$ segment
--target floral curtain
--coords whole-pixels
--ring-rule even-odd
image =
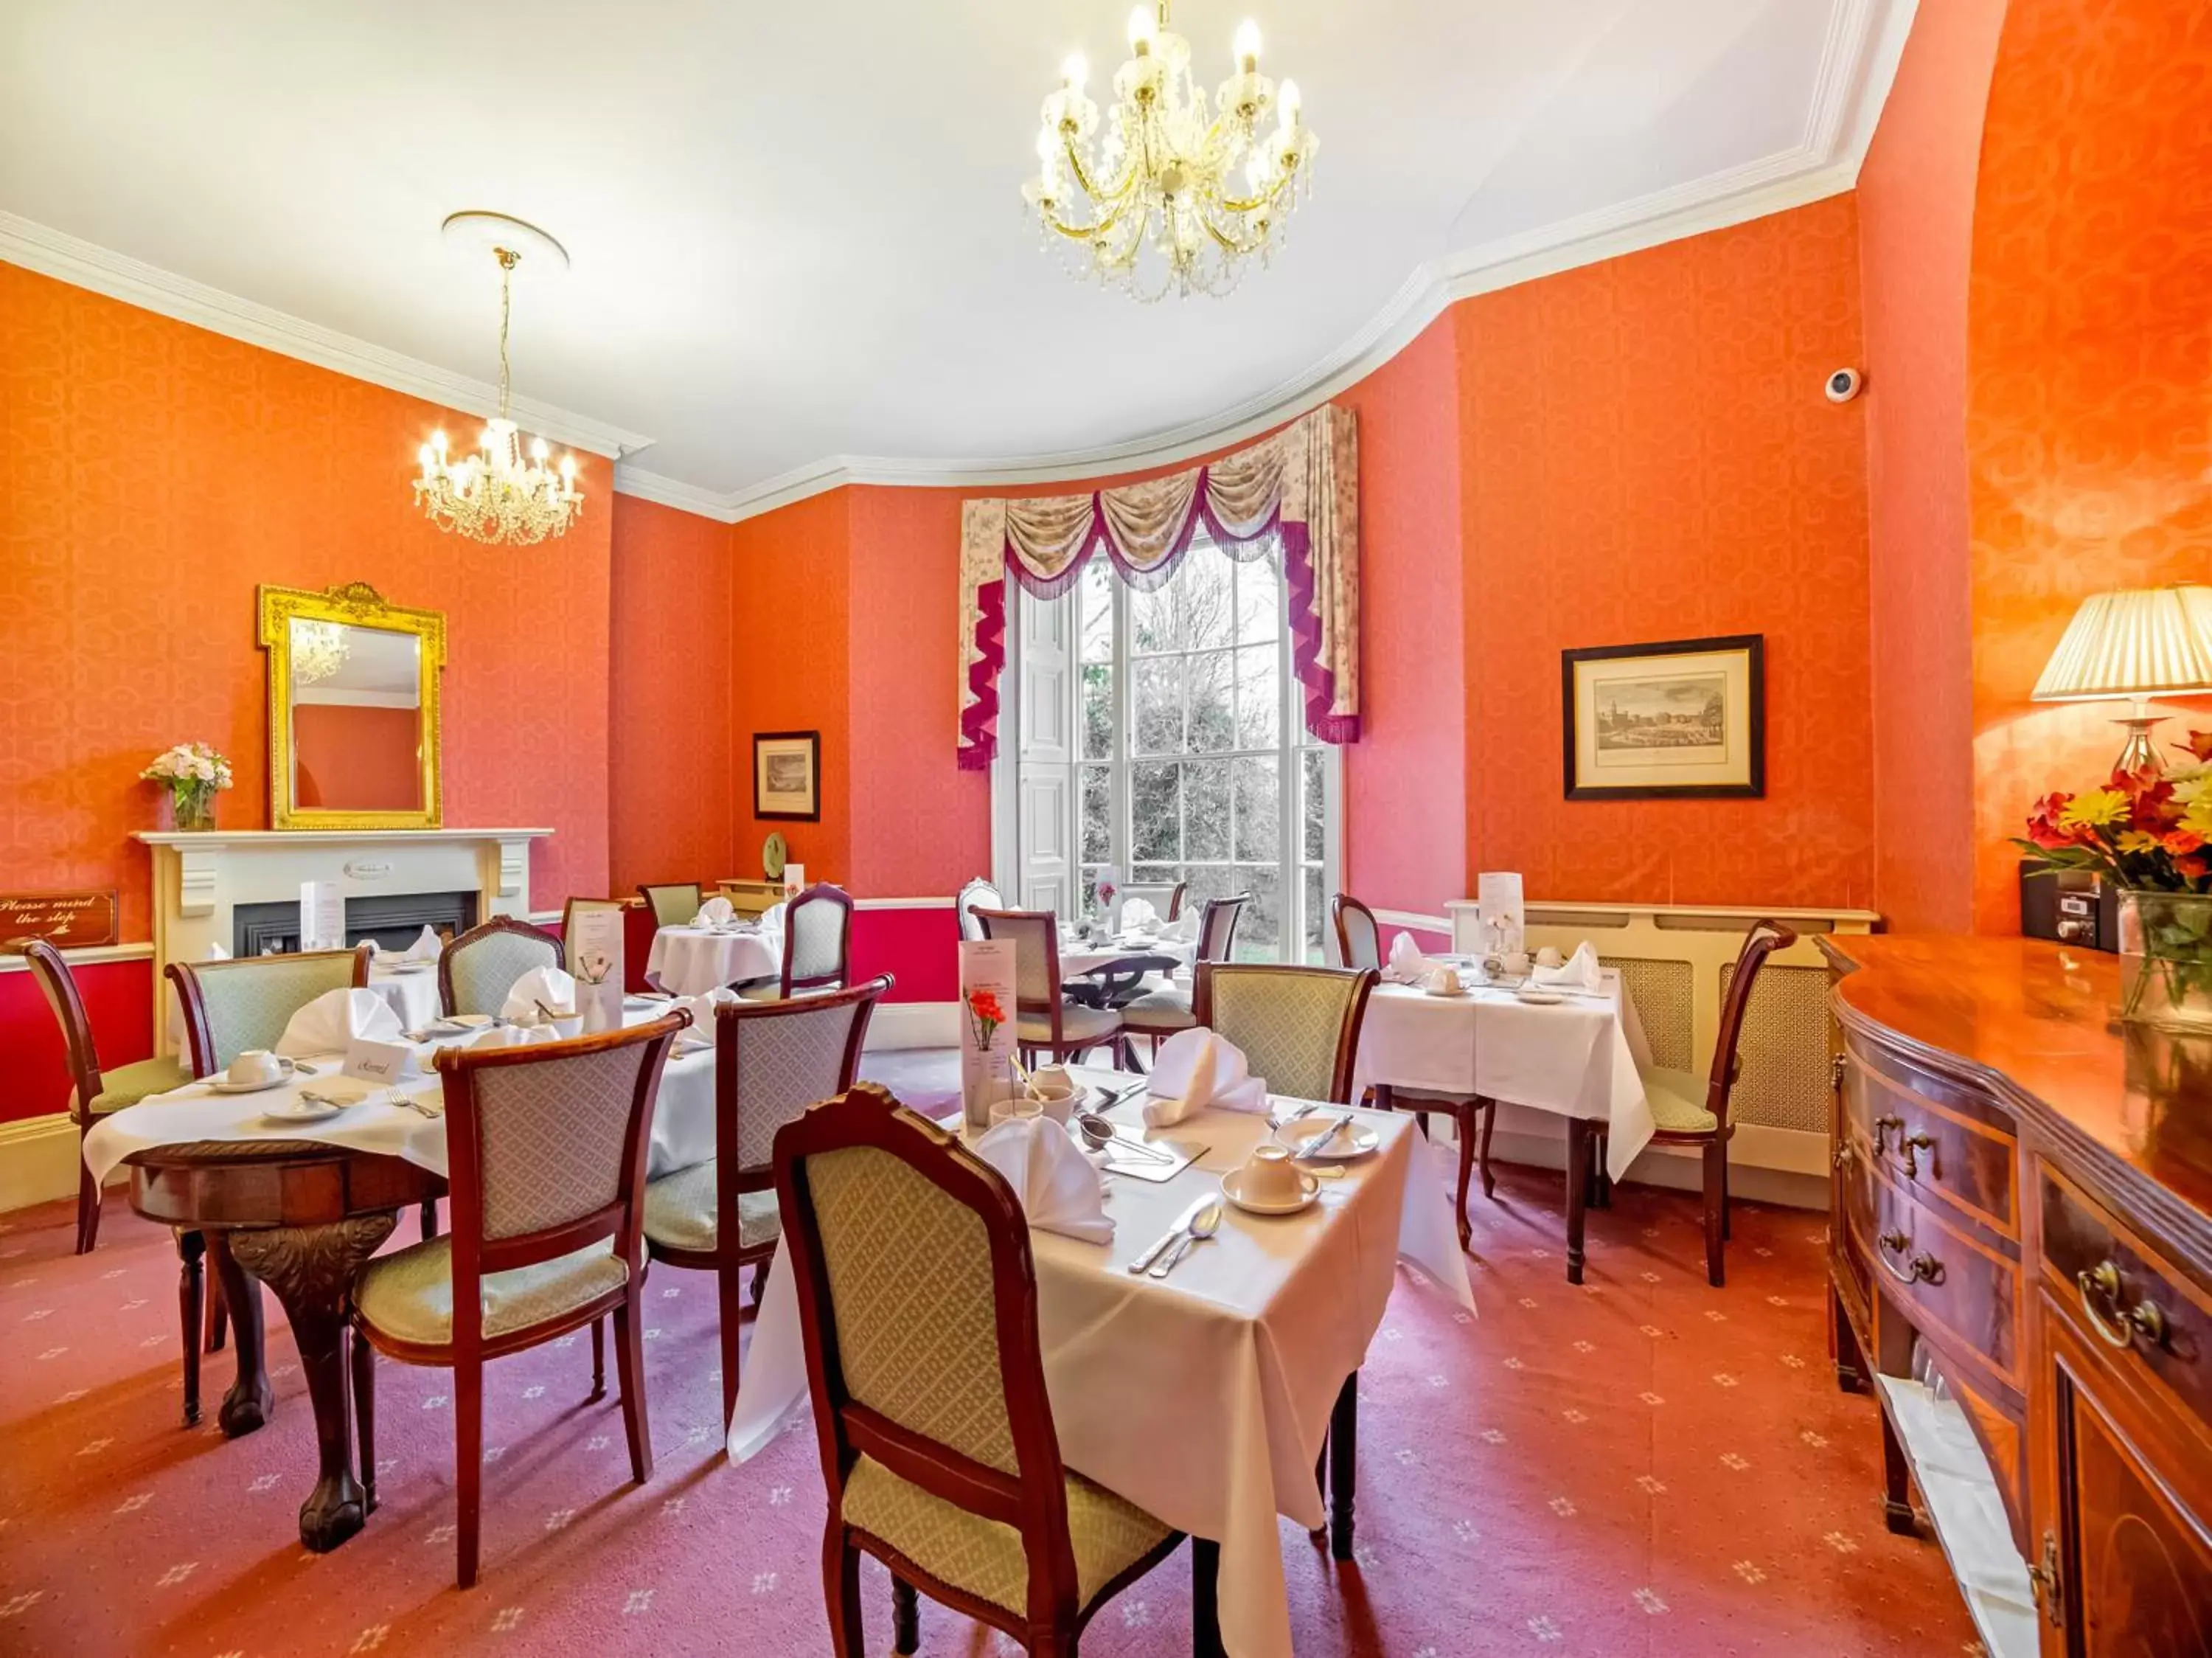
[[[1057,597],[1076,583],[1090,558],[1103,549],[1122,581],[1142,591],[1168,581],[1201,526],[1231,558],[1257,558],[1279,539],[1283,552],[1296,675],[1304,689],[1308,728],[1321,741],[1342,745],[1358,740],[1358,554],[1355,423],[1351,411],[1328,404],[1255,445],[1197,468],[1133,485],[1077,496],[970,500],[963,510],[958,759],[962,769],[988,768],[995,753],[999,678],[1006,659],[1006,576],[1040,599]]]

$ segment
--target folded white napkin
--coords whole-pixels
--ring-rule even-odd
[[[426,923],[416,938],[405,949],[395,950],[372,942],[373,953],[376,957],[403,960],[434,960],[441,955],[443,946],[434,929]]]
[[[543,967],[532,970],[515,982],[501,1008],[501,1018],[527,1023],[543,1019],[548,1011],[564,1017],[576,1007],[576,980],[564,970],[557,967]]]
[[[217,942],[210,942],[207,948],[203,959],[210,961],[224,960],[231,958],[231,952],[225,947]]]
[[[1601,967],[1593,943],[1585,941],[1579,944],[1571,957],[1557,967],[1537,966],[1531,969],[1530,982],[1534,985],[1595,991],[1601,988]]]
[[[704,900],[694,918],[693,925],[726,925],[734,919],[735,911],[731,900],[724,896],[718,895]]]
[[[714,1008],[722,1003],[734,1003],[741,999],[734,991],[726,986],[718,986],[702,994],[676,998],[669,1006],[684,1009],[692,1018],[692,1026],[682,1034],[686,1037],[698,1037],[711,1041],[714,1039],[716,1029]]]
[[[761,931],[781,933],[784,925],[787,906],[785,902],[780,901],[759,916],[757,924]]]
[[[1402,983],[1419,984],[1440,965],[1428,958],[1419,948],[1410,933],[1401,931],[1394,938],[1389,956],[1388,976]]]
[[[320,994],[293,1014],[274,1050],[280,1055],[300,1057],[343,1052],[355,1038],[388,1042],[404,1041],[404,1033],[398,1016],[382,997],[366,989],[336,989]]]
[[[1159,923],[1158,914],[1154,905],[1147,899],[1139,897],[1126,899],[1121,913],[1120,924],[1123,932],[1135,932],[1149,928],[1156,928]]]
[[[1006,1179],[1031,1226],[1094,1244],[1111,1243],[1115,1222],[1103,1213],[1102,1182],[1098,1170],[1083,1154],[1063,1125],[1047,1118],[1009,1119],[992,1128],[974,1144],[974,1152]]]
[[[1238,1046],[1201,1027],[1177,1033],[1160,1045],[1151,1072],[1143,1117],[1150,1126],[1168,1126],[1181,1121],[1198,1109],[1207,1107],[1257,1112],[1267,1110],[1266,1080],[1249,1076],[1248,1058]]]
[[[1194,942],[1199,937],[1200,917],[1200,911],[1191,911],[1162,924],[1160,935],[1163,941],[1186,942]]]

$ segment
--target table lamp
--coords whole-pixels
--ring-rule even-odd
[[[2212,692],[2212,586],[2173,586],[2095,594],[2083,599],[2032,693],[2034,701],[2087,701],[2128,698],[2134,711],[2120,722],[2130,732],[2116,766],[2129,772],[2166,770],[2148,733],[2159,718],[2147,708],[2151,696]]]

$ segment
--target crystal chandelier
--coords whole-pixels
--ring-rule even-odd
[[[487,544],[532,545],[565,533],[580,511],[583,497],[576,488],[574,457],[564,454],[556,470],[549,466],[550,452],[543,437],[532,440],[529,465],[524,463],[519,428],[510,417],[509,325],[513,274],[524,255],[511,243],[535,239],[566,264],[558,244],[533,228],[497,214],[456,214],[446,222],[447,233],[493,236],[490,247],[501,271],[498,411],[479,434],[479,452],[449,460],[446,434],[441,430],[417,452],[422,471],[414,485],[417,503],[440,528]]]
[[[296,678],[301,684],[313,684],[334,676],[349,659],[349,647],[344,628],[337,623],[295,619],[292,624],[292,661]]]
[[[1100,137],[1100,109],[1084,93],[1088,68],[1079,53],[1066,60],[1061,87],[1045,98],[1036,148],[1042,171],[1024,187],[1024,198],[1036,210],[1047,247],[1061,239],[1073,250],[1075,272],[1122,287],[1149,303],[1169,293],[1222,295],[1233,289],[1252,256],[1264,265],[1284,239],[1284,222],[1310,187],[1310,168],[1319,142],[1304,123],[1296,82],[1276,83],[1260,73],[1257,25],[1247,20],[1234,38],[1235,70],[1209,99],[1191,72],[1189,42],[1169,30],[1169,0],[1158,0],[1157,13],[1141,5],[1129,18],[1130,58],[1113,76],[1114,101]]]

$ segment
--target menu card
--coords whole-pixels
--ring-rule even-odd
[[[300,912],[300,948],[303,951],[332,950],[344,948],[344,910],[338,883],[331,881],[305,881],[301,884]]]
[[[1522,875],[1517,873],[1483,873],[1479,875],[1477,891],[1478,917],[1482,930],[1482,946],[1485,954],[1511,955],[1524,948],[1525,914]]]
[[[963,941],[959,944],[962,1026],[962,1093],[964,1119],[971,1128],[988,1128],[991,1102],[1004,1097],[1012,1079],[1016,1045],[1016,944],[1010,939]]]
[[[618,909],[582,908],[574,911],[566,947],[570,972],[576,983],[575,1002],[586,1032],[620,1028],[623,1022],[624,926],[625,912]]]
[[[805,866],[800,863],[787,862],[783,872],[784,893],[787,899],[798,895],[806,886]]]

